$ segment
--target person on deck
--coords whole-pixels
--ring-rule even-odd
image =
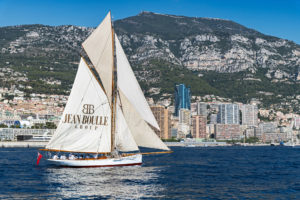
[[[74,160],[75,158],[76,157],[72,154],[69,155],[69,160]]]

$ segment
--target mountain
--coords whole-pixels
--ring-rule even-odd
[[[246,103],[253,98],[260,100],[265,107],[273,106],[284,111],[294,110],[299,113],[300,85],[300,46],[294,42],[263,34],[257,31],[228,20],[167,15],[148,12],[143,12],[138,15],[115,21],[114,26],[130,62],[146,95],[155,99],[168,98],[173,94],[175,83],[184,83],[191,86],[192,94],[196,96],[211,94]],[[21,26],[0,27],[0,78],[1,84],[7,87],[14,85],[28,93],[34,92],[47,93],[68,93],[73,81],[81,49],[81,43],[94,29],[85,27],[65,26],[23,25]]]

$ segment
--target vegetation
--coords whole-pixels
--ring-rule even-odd
[[[0,128],[8,128],[8,126],[4,124],[0,124]]]
[[[38,123],[35,124],[30,128],[35,129],[56,129],[57,128],[55,124],[52,122],[46,122],[46,124]]]
[[[250,137],[245,139],[245,143],[255,143],[259,142],[259,138],[255,137]],[[244,142],[244,140],[241,140],[241,142]]]
[[[180,139],[175,138],[177,137],[173,137],[169,139],[162,139],[163,142],[180,142]]]
[[[5,67],[12,70],[11,74],[6,73],[4,77],[0,77],[0,86],[10,88],[14,85],[19,89],[25,92],[27,99],[32,93],[55,94],[68,94],[74,80],[81,48],[81,43],[88,35],[90,30],[77,27],[65,26],[53,27],[41,25],[23,25],[25,26],[5,27],[0,27],[0,56],[0,71],[4,72]],[[291,78],[286,81],[273,82],[266,75],[270,67],[256,66],[254,71],[245,71],[233,73],[222,73],[211,71],[192,71],[184,67],[170,62],[164,58],[154,59],[151,55],[144,61],[130,62],[147,97],[152,97],[157,100],[170,97],[174,94],[174,86],[178,83],[184,83],[191,87],[192,96],[214,95],[245,103],[254,98],[262,102],[262,107],[268,108],[272,105],[294,100],[298,103],[292,104],[292,111],[300,114],[299,107],[299,100],[295,99],[295,95],[300,94],[300,83]],[[259,47],[254,42],[258,36],[269,42],[277,42],[278,38],[264,35],[258,32],[231,21],[202,18],[179,17],[143,12],[137,16],[115,21],[116,32],[120,35],[124,34],[128,36],[132,34],[139,36],[151,35],[157,39],[155,46],[161,48],[164,44],[160,39],[168,41],[170,51],[179,59],[182,52],[180,40],[184,38],[195,40],[195,36],[201,34],[209,34],[214,35],[221,40],[214,47],[211,41],[203,41],[199,47],[203,46],[218,49],[223,53],[227,52],[233,45],[230,39],[232,35],[239,34],[247,36],[252,43],[249,50],[258,51]],[[284,57],[291,56],[292,49],[299,49],[299,45],[289,41],[287,46],[275,47],[279,54],[272,58],[280,60]],[[141,46],[143,41],[132,42],[133,38],[129,37],[130,43],[126,54],[130,56]],[[278,66],[281,70],[291,74],[296,74],[299,68],[294,60],[289,66]],[[16,52],[11,53],[11,43],[18,40],[22,42],[16,46]],[[27,34],[33,32],[40,34],[39,39],[27,37]],[[148,91],[153,87],[161,89],[159,94],[153,94]],[[290,107],[282,105],[283,112],[288,112]],[[61,82],[59,84],[49,84],[45,80]],[[8,95],[4,97],[9,100],[13,99],[14,95]],[[12,78],[19,78],[23,77],[27,79],[17,81]],[[13,72],[21,73],[12,77]],[[294,99],[286,100],[291,95]],[[244,80],[250,75],[252,79]],[[24,47],[25,51],[17,51]]]

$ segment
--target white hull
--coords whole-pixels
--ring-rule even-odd
[[[54,164],[59,166],[72,167],[109,167],[122,166],[141,165],[142,163],[142,156],[141,154],[137,154],[135,155],[117,158],[97,159],[82,160],[76,159],[78,160],[67,160],[53,159],[49,159],[47,160]]]

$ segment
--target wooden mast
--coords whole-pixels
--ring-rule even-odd
[[[113,57],[112,76],[112,89],[111,108],[111,151],[112,153],[115,149],[115,139],[116,121],[116,100],[117,90],[116,71],[116,65],[115,67],[116,61],[115,42],[113,25],[112,18],[111,21],[112,39],[112,51]]]

